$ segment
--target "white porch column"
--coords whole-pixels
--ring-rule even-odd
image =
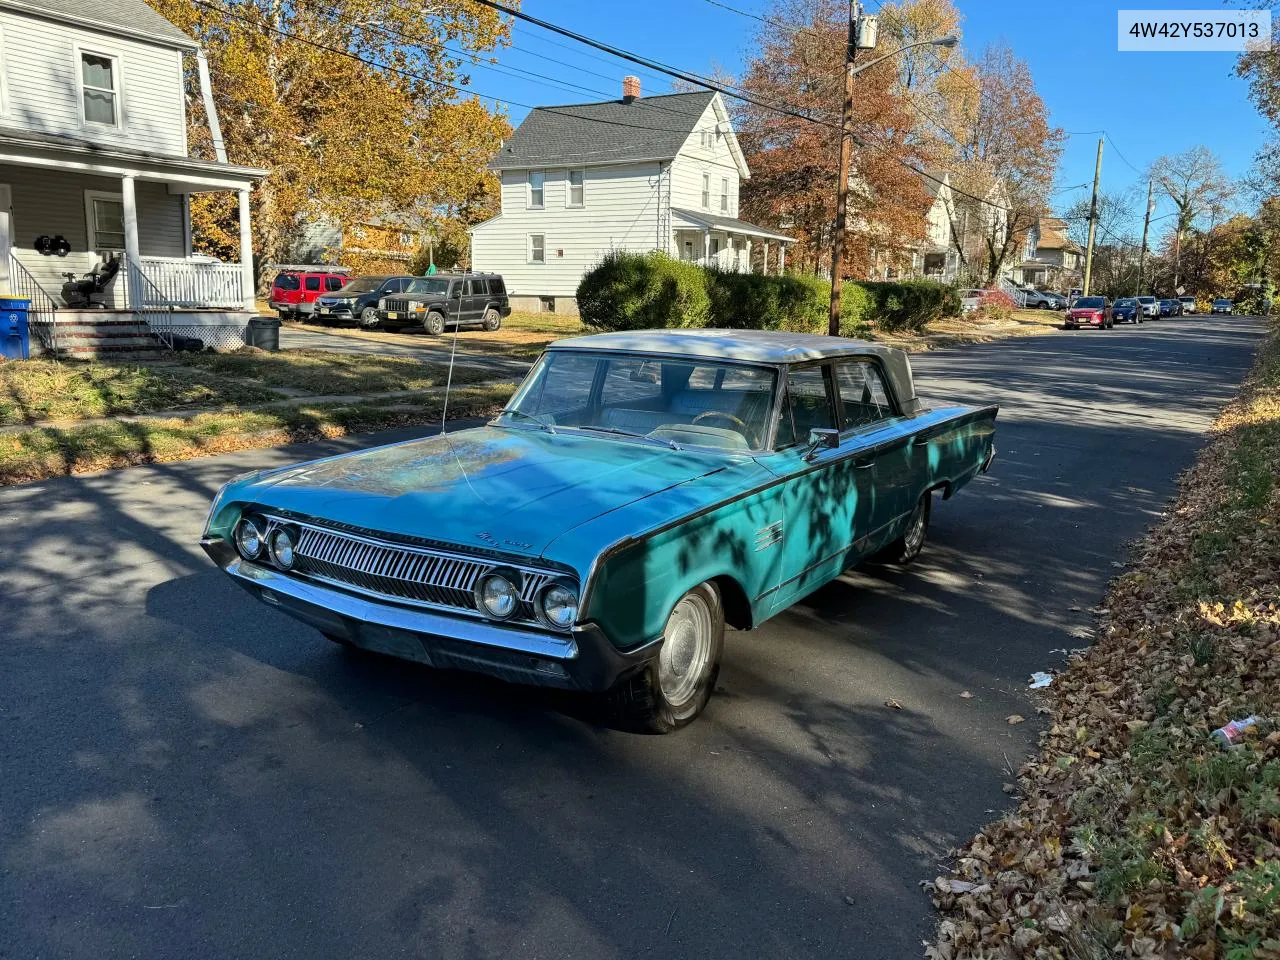
[[[763,245],[762,274],[767,275],[769,274],[769,262],[770,244],[767,240]]]
[[[248,188],[238,190],[239,208],[240,251],[242,278],[242,287],[245,309],[251,312],[256,312],[256,302],[254,278],[250,204],[250,193]]]
[[[710,229],[704,229],[703,234],[704,243],[703,260],[703,266],[710,266]]]
[[[779,248],[778,269],[778,273],[780,276],[784,274],[785,268],[785,252],[786,248],[784,243],[780,243]]]
[[[745,238],[745,257],[746,265],[744,273],[752,273],[752,240],[749,238]]]
[[[134,176],[125,175],[121,181],[122,214],[126,263],[126,288],[129,308],[136,309],[142,306],[144,297],[144,289],[141,281],[142,267],[140,256],[137,212]]]

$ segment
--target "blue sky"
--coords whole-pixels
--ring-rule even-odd
[[[1107,3],[1091,0],[1042,6],[1007,0],[956,0],[964,17],[963,44],[975,58],[986,44],[1003,41],[1028,62],[1055,124],[1076,134],[1068,138],[1059,183],[1064,189],[1091,181],[1099,130],[1109,133],[1103,160],[1103,189],[1123,190],[1140,182],[1139,174],[1155,157],[1205,143],[1222,157],[1229,175],[1243,175],[1269,131],[1247,100],[1245,84],[1233,76],[1234,53],[1118,53],[1116,9],[1140,7],[1131,0]],[[704,73],[718,66],[736,73],[749,55],[757,22],[701,0],[649,0],[613,3],[602,0],[524,0],[525,12],[673,65]],[[487,69],[473,69],[473,86],[478,92],[532,105],[579,102],[619,95],[625,64],[528,25],[517,24],[512,46],[498,54],[502,66],[540,73],[587,89],[564,89]],[[1165,9],[1215,8],[1220,0],[1200,0],[1200,4],[1160,0],[1147,6]],[[645,94],[667,92],[668,82],[640,71]],[[740,9],[768,14],[769,0],[725,0]],[[1055,200],[1064,206],[1088,191],[1063,189]],[[527,110],[511,105],[512,120],[517,124]]]

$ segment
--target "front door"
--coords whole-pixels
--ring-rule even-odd
[[[784,520],[781,582],[770,605],[774,610],[784,607],[830,580],[849,566],[854,531],[869,526],[873,501],[874,463],[858,455],[865,441],[857,435],[843,435],[839,447],[808,452],[809,431],[815,428],[838,428],[836,390],[830,364],[791,368],[776,443],[778,451],[763,461],[770,470],[792,478],[783,484]]]
[[[8,184],[0,184],[0,293],[12,290],[11,284],[12,279],[9,275],[9,264],[14,234],[12,218],[12,204],[11,189]]]

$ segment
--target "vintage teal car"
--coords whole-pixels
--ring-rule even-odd
[[[719,671],[726,625],[751,630],[865,558],[911,561],[924,545],[933,493],[948,497],[992,463],[996,407],[928,409],[917,397],[908,360],[901,351],[850,339],[749,331],[675,330],[599,334],[552,343],[498,418],[484,426],[239,477],[219,491],[201,542],[217,564],[262,602],[313,626],[334,641],[436,666],[477,671],[514,681],[601,693],[627,726],[663,733],[685,724],[704,709]]]

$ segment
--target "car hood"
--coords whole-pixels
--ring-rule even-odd
[[[339,456],[249,478],[241,489],[226,492],[226,499],[255,502],[278,510],[378,532],[538,557],[553,539],[585,522],[666,489],[715,473],[747,457],[671,449],[648,443],[597,437],[564,431],[554,434],[531,428],[484,427]]]

